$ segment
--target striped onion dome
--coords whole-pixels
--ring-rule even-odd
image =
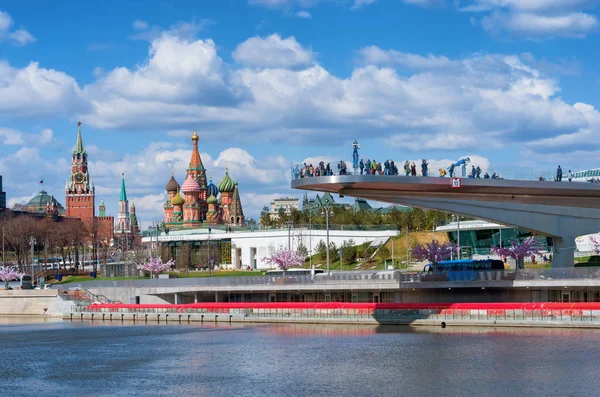
[[[228,174],[228,170],[226,170],[225,174],[222,180],[219,184],[218,186],[218,190],[223,193],[229,193],[233,192],[235,188],[235,184],[229,176]]]
[[[183,184],[181,188],[181,191],[185,193],[198,192],[202,191],[200,187],[191,174],[189,174],[187,178]]]
[[[219,193],[219,189],[213,182],[211,177],[209,183],[207,187],[208,192],[206,193],[210,196],[211,195],[215,196],[215,199],[218,195]]]
[[[171,200],[171,204],[175,206],[176,205],[178,205],[179,206],[184,204],[185,203],[185,199],[181,196],[179,192],[177,192],[177,193]]]

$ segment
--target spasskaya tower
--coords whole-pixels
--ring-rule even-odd
[[[75,217],[83,219],[88,218],[93,218],[95,215],[95,189],[88,170],[87,153],[84,149],[80,127],[82,123],[78,121],[78,132],[76,144],[72,153],[72,162],[71,175],[66,184],[66,217]]]

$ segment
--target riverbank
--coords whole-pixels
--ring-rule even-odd
[[[0,290],[0,316],[28,316],[51,317],[62,317],[63,313],[71,311],[71,305],[61,300],[58,289],[49,289],[47,290]]]
[[[90,321],[100,323],[127,323],[137,324],[158,323],[167,323],[234,324],[294,324],[349,325],[392,325],[416,327],[433,327],[437,328],[456,327],[515,328],[565,328],[588,329],[600,329],[600,323],[581,318],[548,319],[544,320],[514,319],[509,320],[476,318],[468,319],[454,319],[450,317],[434,317],[426,319],[389,319],[336,317],[326,318],[312,317],[308,318],[288,317],[268,317],[254,316],[250,317],[238,314],[216,313],[201,314],[197,313],[184,314],[170,313],[98,313],[83,311],[85,312],[73,312],[62,316],[63,320],[85,322]]]

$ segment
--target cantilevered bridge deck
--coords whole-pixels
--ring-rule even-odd
[[[553,265],[558,267],[573,266],[574,240],[577,236],[597,232],[600,228],[600,184],[566,182],[458,178],[363,175],[311,177],[292,180],[291,188],[335,193],[341,196],[351,196],[391,203],[446,211],[512,225],[554,238],[555,250],[553,257]]]

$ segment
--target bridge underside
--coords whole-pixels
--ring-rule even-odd
[[[539,234],[554,237],[553,267],[574,267],[575,238],[580,235],[594,233],[600,230],[600,185],[580,183],[468,179],[460,179],[460,187],[452,187],[451,179],[429,177],[379,176],[331,176],[307,178],[292,181],[292,188],[336,193],[342,196],[351,196],[391,203],[444,211],[461,214],[526,229]]]

